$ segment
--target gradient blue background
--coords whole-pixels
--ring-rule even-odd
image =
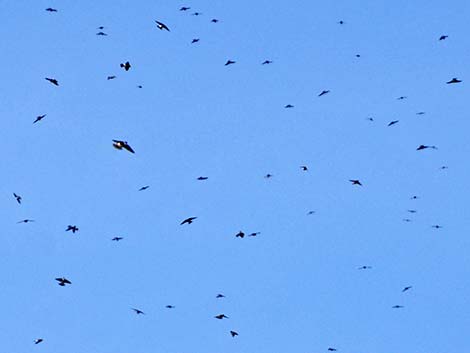
[[[340,352],[383,353],[458,353],[470,350],[470,317],[468,180],[470,176],[468,134],[469,25],[470,3],[466,1],[234,1],[193,1],[186,3],[147,1],[4,1],[0,2],[1,33],[0,105],[2,152],[0,278],[1,345],[4,352],[81,352],[85,353],[204,352],[324,352],[331,346]],[[111,139],[127,140],[137,154],[114,150]],[[234,238],[238,231],[262,233],[255,238]],[[54,278],[66,276],[73,284],[60,288]],[[157,30],[155,20],[166,23],[172,32]],[[420,144],[438,146],[437,150],[415,151]],[[194,224],[180,226],[181,220],[197,215]],[[460,85],[445,85],[453,76],[464,80]],[[128,60],[133,67],[126,73],[118,65]],[[69,223],[81,229],[73,235],[65,230]],[[44,80],[45,76],[59,79],[59,88]],[[98,26],[105,26],[106,37],[96,36]],[[360,179],[364,186],[352,186],[348,179]],[[137,316],[130,308],[141,308],[147,315]],[[213,319],[220,312],[230,317],[224,321]],[[41,122],[31,124],[39,114],[48,114]],[[124,236],[122,242],[111,242],[113,236]],[[13,191],[24,198],[18,206]],[[27,217],[36,223],[16,224]],[[187,13],[178,11],[183,5],[192,7]],[[46,7],[58,8],[58,13],[45,12]],[[230,338],[229,330],[238,331],[239,337]],[[35,347],[33,340],[40,337],[45,341]],[[327,96],[316,97],[323,90],[331,90]],[[227,298],[215,299],[216,293],[224,293]],[[272,65],[260,65],[266,59],[274,61]],[[210,177],[207,181],[196,181],[201,175]],[[237,64],[223,66],[229,58]],[[357,270],[365,264],[373,269]],[[437,41],[445,33],[449,39]]]

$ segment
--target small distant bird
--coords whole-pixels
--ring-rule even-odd
[[[120,237],[118,236],[111,239],[113,241],[119,241],[123,239],[123,237]]]
[[[389,126],[391,126],[398,123],[400,121],[398,120],[393,120],[395,121],[391,121],[388,125]]]
[[[360,270],[372,269],[372,267],[367,265],[365,265],[358,268]]]
[[[262,65],[265,65],[273,63],[273,61],[269,60],[265,60],[266,61],[262,62]]]
[[[201,40],[198,38],[194,38],[196,39],[192,39],[191,44],[193,44],[198,42]]]
[[[337,349],[330,347],[329,346],[328,351],[337,351]]]
[[[42,338],[39,338],[34,340],[34,344],[38,344],[44,341],[43,340]]]
[[[171,305],[166,305],[165,307],[169,309],[172,309],[176,307],[172,305]]]
[[[163,23],[156,20],[155,21],[157,24],[157,28],[159,28],[161,30],[165,30],[170,31],[168,27]]]
[[[353,185],[357,185],[362,186],[361,182],[358,180],[356,180],[352,179],[354,180],[349,180],[352,184]]]
[[[186,11],[192,8],[188,7],[183,6],[183,7],[180,8],[179,11]]]
[[[97,26],[97,29],[102,30],[106,27],[103,26],[99,26],[98,28]]]
[[[417,213],[417,210],[412,209],[408,209],[410,210],[407,210],[407,212],[412,213]]]
[[[247,236],[254,237],[260,234],[260,232],[253,232],[251,233]]]
[[[51,7],[44,9],[49,12],[58,12],[58,10],[53,8],[49,8]]]
[[[130,63],[127,61],[125,64],[121,63],[120,66],[121,67],[125,69],[125,71],[128,71],[131,67]]]
[[[137,191],[142,191],[147,189],[151,186],[146,185],[148,186],[144,186],[142,187]]]
[[[211,20],[212,23],[218,23],[219,21],[219,20],[214,18],[214,19]]]
[[[358,58],[360,58],[362,56],[359,54],[354,55]]]
[[[442,226],[438,225],[433,225],[432,228],[438,229],[443,228]]]
[[[445,83],[449,84],[458,83],[462,82],[462,81],[456,78],[453,78],[449,81]]]
[[[235,64],[236,62],[237,61],[227,60],[227,63],[226,61],[225,66],[232,65],[230,64]]]
[[[128,141],[114,140],[113,141],[113,147],[114,147],[119,150],[123,149],[123,148],[128,151],[132,153],[136,153],[135,152],[127,142]]]
[[[308,167],[306,166],[301,166],[299,167],[303,170],[301,171],[308,171]]]
[[[294,106],[290,104],[288,104],[283,107],[288,109],[289,108],[293,108]]]
[[[219,294],[216,295],[216,298],[225,298],[225,295],[219,293]]]
[[[343,25],[345,22],[342,20],[341,20],[337,22],[338,24]]]
[[[180,225],[189,224],[190,224],[196,219],[198,218],[196,217],[190,217],[186,219],[181,222]]]
[[[396,99],[398,100],[403,100],[407,98],[407,96],[401,96]]]
[[[34,124],[40,121],[45,117],[48,115],[46,114],[38,116],[37,117],[34,121],[33,124]]]
[[[111,80],[116,78],[117,77],[113,75],[111,76],[107,76],[107,80]]]
[[[145,315],[146,314],[142,311],[138,309],[134,308],[131,309],[138,315],[143,314],[141,315]]]
[[[101,32],[96,33],[96,35],[101,36],[106,36],[108,35],[104,32],[100,31]]]
[[[135,86],[140,89],[143,88],[143,87],[144,86],[140,85]]]
[[[415,150],[422,150],[430,148],[433,149],[438,149],[436,148],[438,147],[434,146],[421,145]]]
[[[411,199],[418,199],[419,197],[415,195],[410,198]]]
[[[307,214],[307,215],[311,215],[315,214],[315,211],[309,211]]]
[[[375,120],[371,117],[368,118],[365,118],[368,120],[372,122]]]
[[[404,308],[404,306],[400,305],[395,305],[391,307],[395,309]]]
[[[416,115],[423,115],[426,113],[422,111],[419,112],[417,112]]]
[[[238,336],[239,334],[235,331],[231,330],[230,333],[232,337]]]
[[[34,220],[30,219],[25,219],[17,222],[18,223],[23,223],[36,222]]]
[[[442,35],[439,37],[439,41],[440,41],[444,40],[448,38],[448,35]]]
[[[265,175],[264,178],[268,179],[273,177],[273,175],[269,173]]]
[[[407,286],[403,288],[402,292],[404,292],[409,290],[413,287],[411,286]]]
[[[200,181],[201,181],[209,179],[207,178],[209,177],[205,177],[201,176],[196,179]]]
[[[218,314],[220,315],[215,315],[217,316],[213,317],[220,320],[224,318],[229,318],[224,314]]]
[[[59,282],[58,285],[61,286],[65,286],[67,284],[72,284],[69,280],[64,277],[60,278],[56,278],[55,280]]]
[[[46,80],[57,86],[59,86],[59,84],[57,80],[53,78],[45,78]]]
[[[17,193],[13,193],[13,195],[18,203],[19,204],[21,204],[22,197],[21,196],[16,194]]]
[[[412,220],[408,218],[404,218],[403,221],[406,222],[411,222]]]
[[[66,231],[72,231],[72,233],[74,233],[78,231],[79,229],[78,227],[74,225],[72,226],[73,225],[68,225]]]
[[[331,91],[329,90],[324,90],[317,96],[320,97],[329,93]]]
[[[199,12],[195,12],[191,14],[194,16],[198,16],[203,14]]]
[[[237,237],[244,238],[245,234],[244,232],[240,231],[234,236]]]
[[[448,169],[448,166],[442,166],[438,169],[445,170],[443,169]]]

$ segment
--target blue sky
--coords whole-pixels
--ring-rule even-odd
[[[470,251],[467,190],[470,174],[468,136],[468,25],[470,4],[464,1],[324,2],[239,1],[235,2],[192,1],[187,3],[115,1],[49,1],[21,2],[5,1],[0,4],[2,31],[1,52],[2,184],[2,244],[0,256],[2,330],[0,336],[5,352],[178,352],[326,352],[329,346],[341,352],[387,353],[460,352],[470,349],[468,312]],[[127,140],[136,153],[113,149],[112,139]],[[54,278],[66,276],[73,284],[60,288]],[[235,238],[239,231],[261,233],[255,237]],[[154,20],[166,23],[171,32],[157,29]],[[79,233],[64,232],[68,224],[79,226]],[[118,66],[128,60],[132,66],[128,73]],[[182,219],[198,217],[191,225],[180,225]],[[45,80],[47,76],[59,80],[58,88]],[[420,144],[439,147],[416,152]],[[349,179],[359,179],[364,186],[351,185]],[[136,315],[130,308],[142,309],[147,315]],[[109,36],[96,36],[100,25]],[[230,317],[219,321],[213,316],[223,313]],[[446,85],[455,76],[464,82]],[[23,196],[21,205],[16,202],[13,193]],[[119,242],[110,241],[115,235],[125,238]],[[37,115],[48,115],[33,125]],[[181,6],[192,7],[186,12],[178,11]],[[36,222],[17,224],[25,218]],[[232,339],[230,329],[240,334]],[[224,66],[229,58],[237,63]],[[36,337],[45,341],[34,346]]]

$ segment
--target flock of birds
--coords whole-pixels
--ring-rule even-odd
[[[136,152],[127,141],[119,139],[112,139],[111,144],[116,150],[129,152],[135,155]],[[62,276],[54,279],[61,288],[72,284],[72,280]],[[246,232],[240,231],[234,235],[236,238],[253,237],[259,236],[260,232]],[[170,26],[159,20],[155,20],[156,29],[163,31],[170,32]],[[195,215],[181,220],[180,225],[190,225],[198,219]],[[66,226],[65,231],[70,232],[74,234],[79,232],[79,226],[71,224]],[[419,144],[415,150],[420,151],[430,149],[438,149],[433,145],[429,145]],[[359,187],[363,187],[361,180],[352,178],[348,180],[352,186]],[[60,86],[59,79],[51,77],[44,77],[51,84],[58,87]],[[119,64],[123,70],[128,71],[132,69],[132,64],[128,61]],[[444,83],[449,85],[463,83],[459,78],[454,77]],[[24,198],[15,191],[12,195],[18,204],[22,204]],[[108,36],[104,26],[99,26],[96,36]],[[33,124],[41,123],[46,118],[47,114],[38,115],[34,120]],[[222,313],[214,316],[214,319],[218,320],[229,319],[229,316]],[[131,310],[137,315],[146,315],[142,309],[132,307]],[[330,89],[325,89],[318,93],[319,98],[331,93]],[[16,223],[28,223],[35,222],[35,220],[26,218],[19,221]],[[369,270],[373,268],[369,265],[363,265],[357,268],[359,270]],[[240,334],[232,328],[228,333],[235,338]],[[236,64],[236,60],[228,59],[224,65],[227,66]],[[308,172],[310,168],[306,165],[299,166],[301,172]],[[110,240],[118,242],[125,238],[121,236],[115,236]],[[413,286],[407,285],[402,290],[403,293],[412,290]],[[388,127],[398,124],[400,120],[393,120],[388,123]],[[38,344],[44,342],[44,338],[36,338],[33,343]],[[197,181],[205,181],[210,177],[204,176],[198,176]],[[190,7],[184,6],[178,9],[183,12],[191,10]],[[225,298],[225,294],[219,293],[215,296],[219,300]],[[437,39],[440,41],[446,40],[449,35],[442,35]],[[52,13],[59,12],[54,8],[47,8],[46,11]],[[266,60],[260,63],[266,65],[272,64],[273,60]],[[146,185],[141,187],[138,191],[146,191],[150,186]],[[392,309],[400,309],[404,307],[403,305],[393,305]],[[193,38],[191,44],[199,43],[200,38]],[[293,104],[288,104],[283,107],[289,109],[295,108]],[[439,223],[431,226],[436,229],[443,228]],[[272,178],[274,174],[269,173],[264,176],[266,178]],[[166,305],[166,309],[174,309],[175,305]],[[328,347],[327,351],[335,351],[338,349],[333,347]],[[116,75],[106,77],[109,81],[116,78]],[[218,23],[219,19],[213,18],[211,23]],[[191,14],[197,16],[202,15],[198,11]],[[412,221],[408,217],[402,220],[406,222]],[[408,97],[402,96],[396,99],[402,100]],[[416,210],[408,210],[409,213],[416,213]],[[316,211],[310,211],[306,214],[311,215]],[[343,25],[345,21],[339,21],[338,24]],[[418,196],[412,196],[412,200],[418,198]],[[425,112],[420,112],[416,114],[422,115]],[[373,117],[368,119],[373,121]],[[356,56],[361,57],[358,53]],[[445,165],[442,169],[446,168]]]

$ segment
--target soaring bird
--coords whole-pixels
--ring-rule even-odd
[[[430,148],[433,149],[438,149],[436,148],[438,147],[434,146],[421,145],[415,150],[422,150]]]
[[[335,348],[330,347],[329,346],[328,351],[337,351],[337,349]]]
[[[253,232],[249,234],[248,235],[248,236],[253,237],[254,237],[260,234],[260,232]]]
[[[45,114],[43,115],[37,116],[33,123],[34,124],[37,122],[41,121],[43,118],[47,116],[47,114]]]
[[[307,215],[311,215],[315,214],[315,211],[312,210],[308,212]]]
[[[125,71],[128,71],[131,67],[130,62],[129,64],[129,60],[128,62],[127,60],[125,64],[121,63],[120,66],[121,67],[125,69]]]
[[[53,8],[49,8],[51,7],[44,9],[49,12],[58,12],[58,10]]]
[[[38,344],[44,341],[43,340],[42,338],[39,338],[34,340],[34,344]]]
[[[331,91],[329,90],[324,90],[317,96],[320,97],[329,93]]]
[[[142,191],[147,189],[151,186],[146,185],[148,186],[144,186],[142,187],[137,191]]]
[[[195,12],[191,14],[194,16],[198,16],[203,14],[199,12]]]
[[[352,179],[354,180],[349,180],[352,184],[353,185],[357,185],[362,186],[361,182],[358,180],[356,180]]]
[[[217,299],[221,298],[225,298],[225,295],[224,295],[220,293],[216,295],[216,298],[219,298]]]
[[[235,236],[236,237],[244,238],[245,234],[243,231],[239,231]]]
[[[213,317],[220,320],[224,318],[228,318],[229,317],[224,314],[220,314]]]
[[[169,309],[172,309],[176,307],[172,305],[171,305],[166,305],[165,307]]]
[[[192,38],[191,44],[193,44],[198,42],[201,40],[198,38],[194,38],[193,40]]]
[[[74,225],[72,226],[73,225],[68,225],[66,231],[72,231],[72,233],[74,233],[78,231],[79,229],[78,227]]]
[[[36,222],[34,220],[30,219],[25,219],[17,222],[18,223],[23,223]]]
[[[18,203],[19,204],[21,204],[22,197],[21,196],[16,194],[17,193],[13,193],[13,195]]]
[[[343,25],[345,22],[342,20],[341,20],[337,22],[338,24]]]
[[[391,121],[387,126],[391,126],[398,123],[400,121],[398,120],[393,120],[395,121]]]
[[[196,219],[198,218],[196,217],[190,217],[186,219],[181,222],[180,225],[189,224],[190,224]]]
[[[100,31],[101,32],[96,33],[96,35],[101,36],[106,36],[108,35],[104,32]]]
[[[422,111],[419,112],[417,112],[416,115],[423,115],[426,113]]]
[[[230,64],[235,64],[236,62],[237,61],[227,60],[227,63],[226,61],[225,66],[232,65]]]
[[[395,309],[404,308],[404,306],[400,305],[395,305],[391,307]]]
[[[273,61],[269,60],[265,60],[266,61],[262,62],[262,65],[264,65],[273,63]]]
[[[411,222],[411,219],[407,218],[404,218],[403,221],[406,222]]]
[[[449,81],[445,83],[449,84],[458,83],[462,82],[462,81],[456,78],[453,78]]]
[[[443,228],[442,226],[438,225],[432,225],[432,228],[438,229]]]
[[[396,99],[398,100],[403,100],[407,98],[407,96],[401,96]]]
[[[303,170],[301,171],[308,171],[308,167],[306,166],[301,166],[299,167]]]
[[[159,28],[161,30],[165,30],[170,31],[168,27],[163,23],[156,20],[155,21],[157,24],[157,28]]]
[[[232,337],[238,336],[239,334],[235,331],[231,330],[230,333]]]
[[[290,108],[293,108],[294,106],[290,104],[288,104],[283,107],[288,109]]]
[[[59,86],[59,84],[57,80],[53,78],[45,78],[46,80],[57,86]]]
[[[361,270],[370,269],[373,267],[366,265],[362,266],[361,266],[357,269]]]
[[[407,212],[412,213],[417,213],[417,210],[412,209],[408,209],[410,210],[407,210]]]
[[[402,292],[404,292],[409,290],[413,287],[411,286],[407,286],[403,288]]]
[[[120,237],[118,236],[111,239],[113,241],[119,241],[123,239],[123,237]]]
[[[142,311],[138,309],[134,308],[131,309],[138,315],[142,314],[144,315],[146,314]]]
[[[439,41],[440,41],[444,40],[448,38],[448,35],[442,35],[439,37]]]
[[[273,177],[273,175],[269,173],[265,175],[264,178],[269,179]]]
[[[132,153],[136,153],[135,152],[127,142],[128,141],[114,140],[113,141],[113,147],[114,147],[119,150],[123,149],[123,148],[128,151]]]
[[[208,177],[201,176],[197,178],[197,180],[202,181],[209,179],[208,178]]]
[[[55,280],[59,282],[58,285],[61,286],[65,286],[67,284],[72,284],[69,280],[64,277],[60,277],[62,278],[56,278]]]
[[[214,19],[211,20],[212,23],[218,23],[219,21],[219,20],[214,18]]]
[[[180,8],[179,11],[186,11],[192,8],[188,7],[183,6],[183,7]]]
[[[113,75],[111,76],[107,76],[107,80],[111,80],[116,78],[117,77]]]

